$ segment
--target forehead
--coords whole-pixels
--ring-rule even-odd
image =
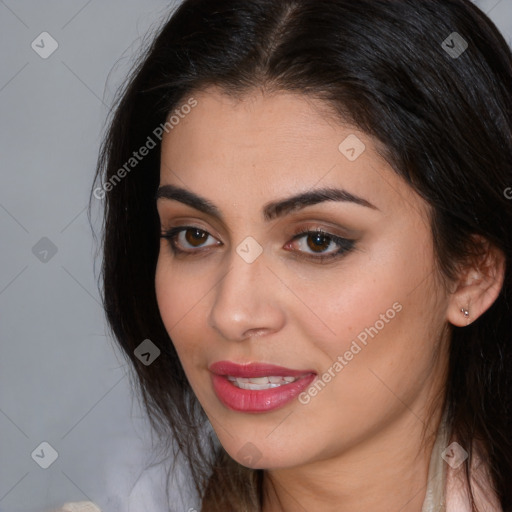
[[[326,134],[335,130],[340,131],[341,124],[327,104],[304,95],[285,92],[267,93],[258,90],[254,90],[240,97],[232,97],[214,86],[193,95],[198,105],[188,114],[182,118],[178,125],[164,135],[163,144],[165,150],[173,150],[185,140],[191,145],[186,149],[193,149],[194,157],[201,158],[207,152],[209,158],[216,156],[225,156],[226,151],[233,154],[237,151],[251,156],[252,152],[258,152],[261,157],[264,153],[270,158],[278,158],[281,152],[290,152],[303,155],[324,142],[324,146],[332,145],[333,140],[326,140]],[[213,148],[217,149],[212,155]]]
[[[325,103],[303,95],[284,92],[270,94],[254,91],[240,98],[229,97],[217,88],[211,88],[191,95],[198,104],[187,114],[162,139],[161,184],[172,184],[192,190],[205,197],[215,197],[225,204],[251,203],[256,204],[318,187],[342,187],[356,195],[362,196],[382,210],[404,206],[403,201],[410,207],[411,201],[418,200],[411,188],[398,176],[378,153],[376,140],[352,126],[342,123]]]

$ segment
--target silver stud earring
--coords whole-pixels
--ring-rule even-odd
[[[469,310],[465,309],[466,308],[461,308],[461,312],[463,313],[466,318],[470,317],[469,316]]]

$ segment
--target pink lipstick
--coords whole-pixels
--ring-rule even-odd
[[[227,361],[219,361],[211,365],[209,369],[212,373],[212,381],[214,390],[221,402],[230,409],[241,412],[252,413],[259,413],[268,412],[284,406],[292,400],[311,384],[317,374],[312,370],[296,370],[274,365],[261,363],[239,364]]]

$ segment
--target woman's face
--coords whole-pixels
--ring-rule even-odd
[[[425,202],[377,155],[375,143],[369,136],[328,116],[321,102],[292,94],[263,95],[254,91],[239,102],[211,88],[193,96],[197,103],[163,138],[158,210],[163,233],[186,226],[172,238],[178,252],[173,252],[170,239],[162,238],[156,274],[156,290],[160,313],[192,387],[227,452],[245,466],[264,468],[289,468],[348,454],[354,449],[373,446],[380,439],[397,440],[398,432],[420,430],[428,420],[427,409],[444,384],[445,355],[438,342],[446,339],[447,296],[437,284],[432,239]]]

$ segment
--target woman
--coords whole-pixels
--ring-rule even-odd
[[[172,435],[188,464],[203,511],[439,511],[512,511],[511,305],[512,207],[512,56],[506,43],[490,20],[467,0],[185,0],[160,31],[121,94],[100,156],[95,197],[105,200],[103,285],[105,310],[113,333],[132,362],[152,422],[164,438]]]

